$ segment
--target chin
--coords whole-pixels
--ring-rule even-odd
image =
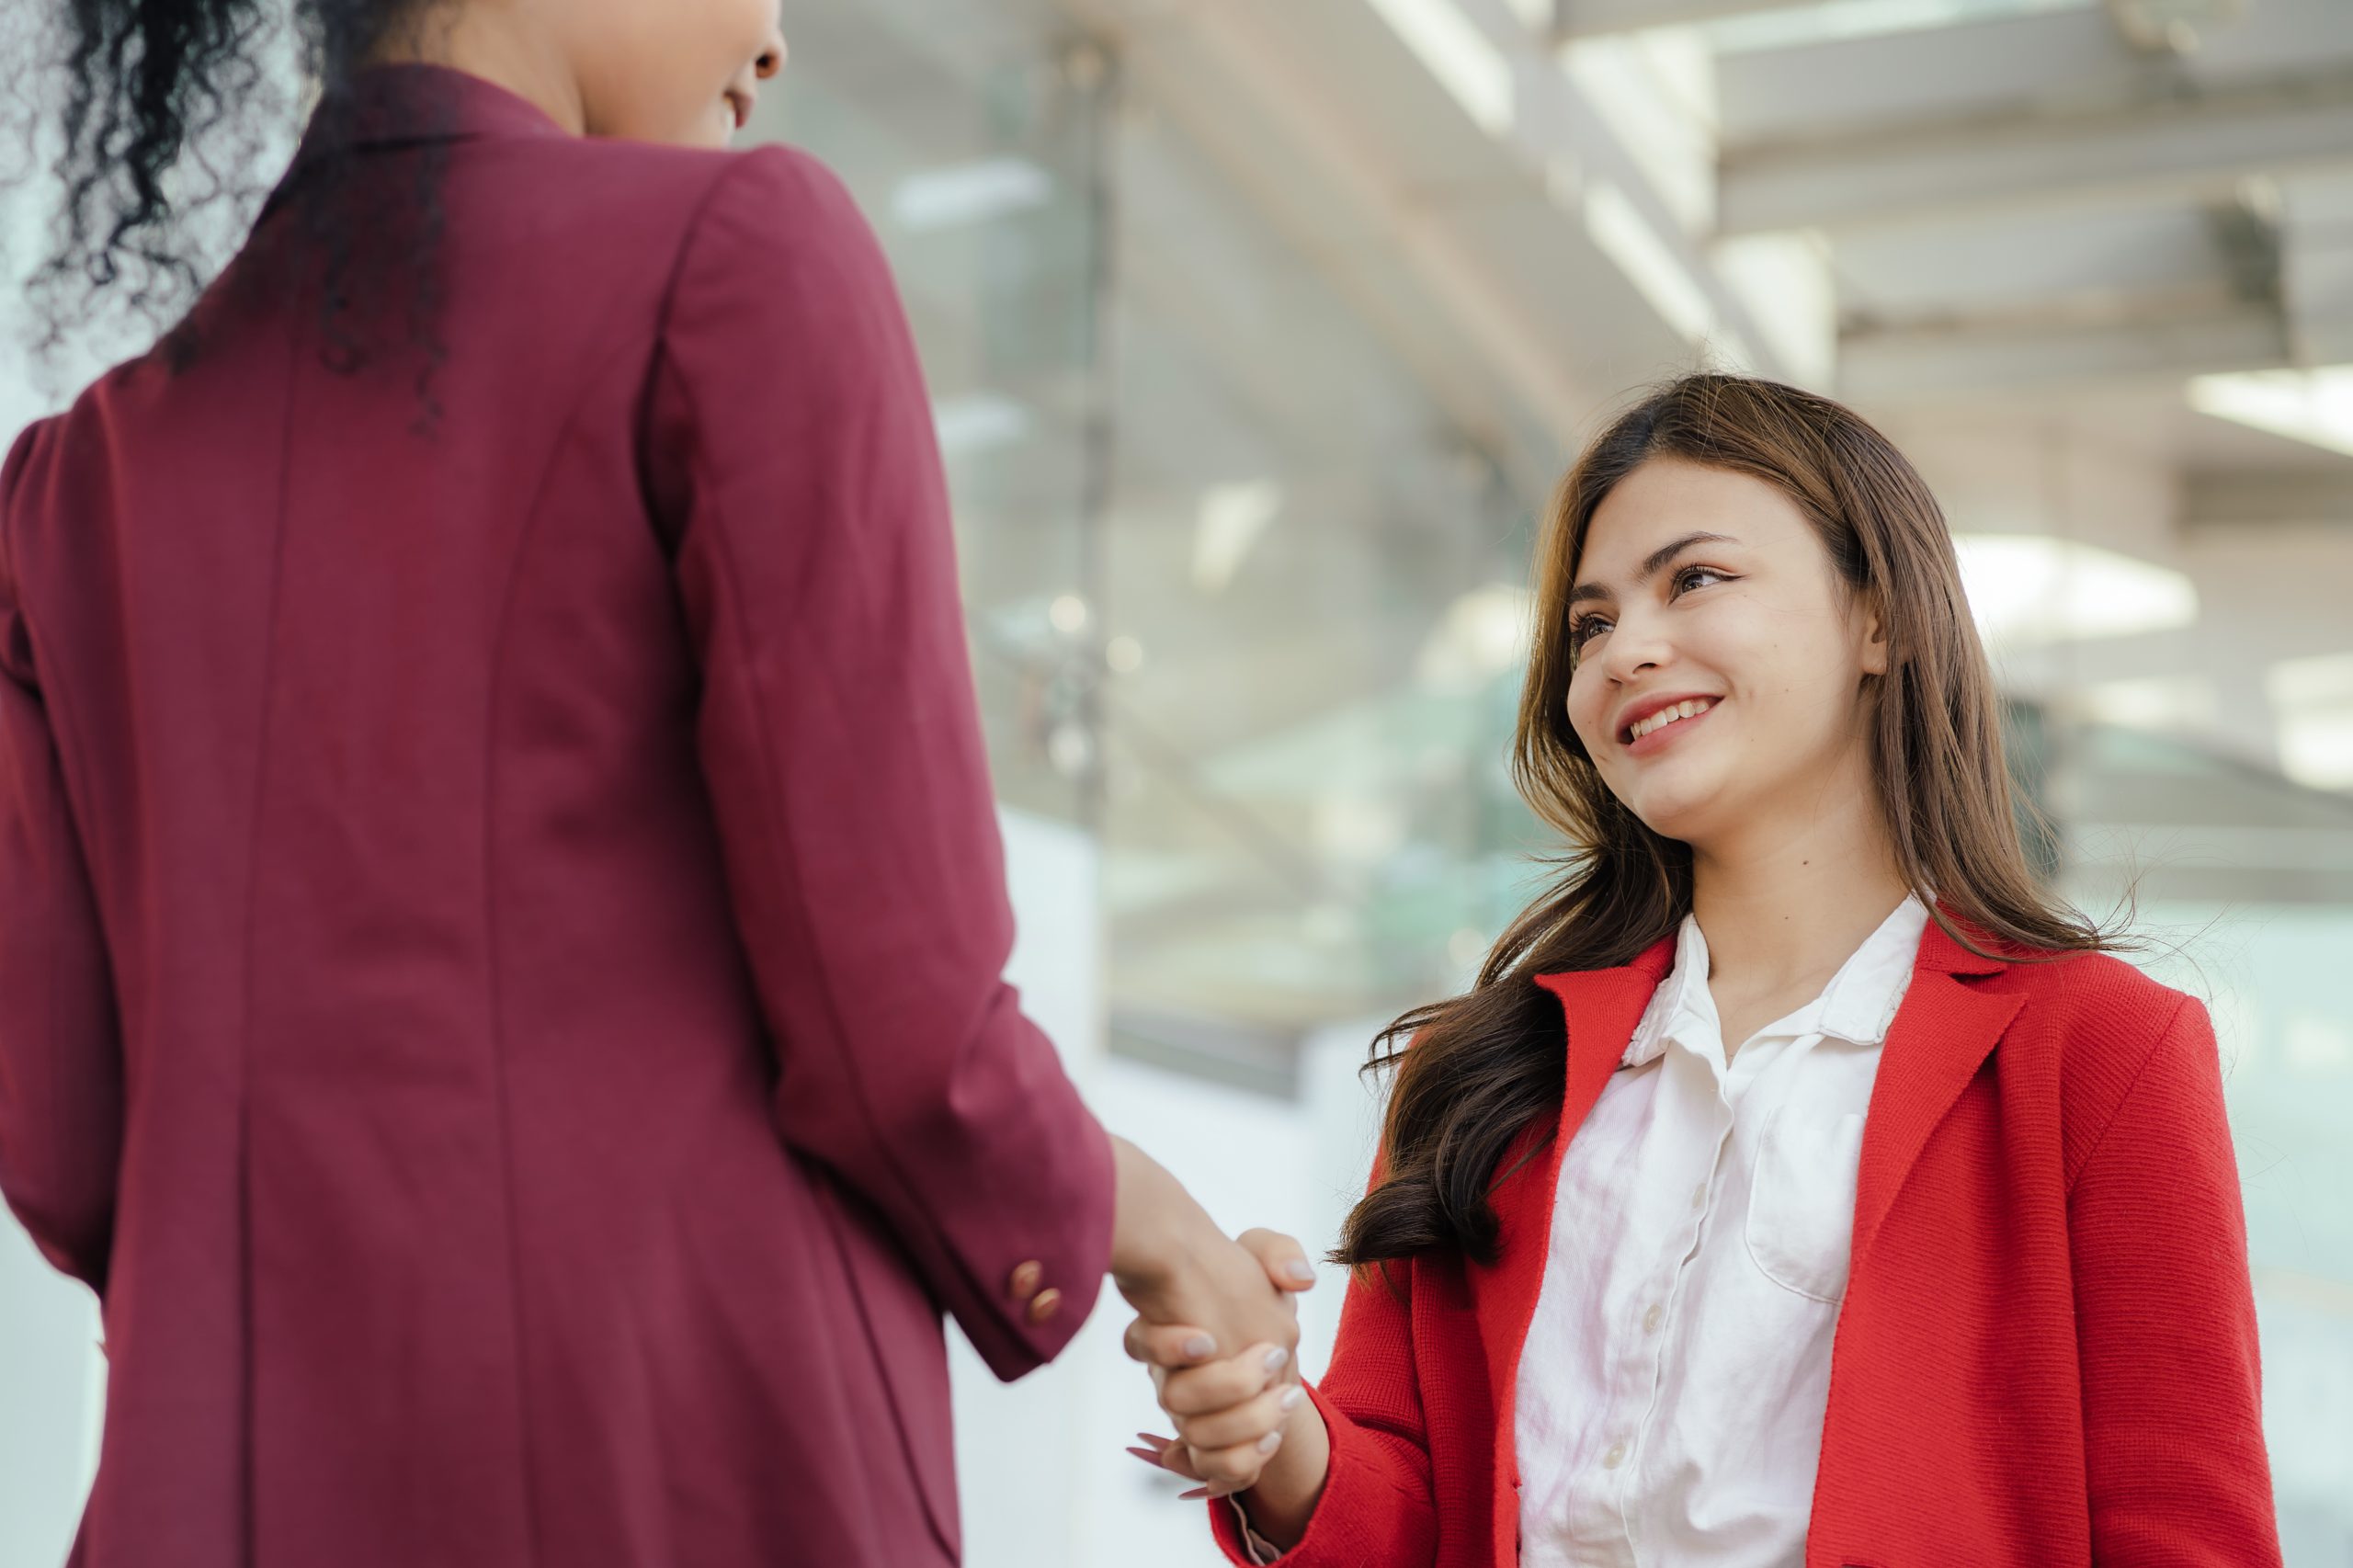
[[[1664,837],[1689,844],[1706,839],[1713,827],[1729,816],[1737,817],[1739,805],[1727,800],[1726,791],[1709,780],[1696,779],[1653,779],[1626,802],[1646,827]]]

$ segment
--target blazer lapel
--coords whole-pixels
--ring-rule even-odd
[[[1533,1129],[1504,1161],[1510,1173],[1493,1189],[1492,1199],[1499,1221],[1500,1253],[1494,1267],[1471,1266],[1474,1301],[1493,1396],[1497,1406],[1496,1475],[1518,1483],[1512,1437],[1517,1365],[1539,1296],[1550,1242],[1553,1204],[1563,1154],[1620,1062],[1648,1000],[1672,964],[1675,945],[1670,937],[1656,944],[1628,967],[1535,976],[1535,983],[1560,999],[1565,1024],[1566,1071],[1561,1115],[1552,1142],[1540,1154],[1513,1169],[1541,1132]]]
[[[1851,1257],[1858,1267],[1904,1180],[1934,1130],[1975,1074],[2024,1001],[2018,994],[1982,990],[1968,980],[1999,972],[2006,964],[1972,954],[1933,922],[1924,936],[1911,986],[1891,1028],[1870,1097],[1859,1168]]]

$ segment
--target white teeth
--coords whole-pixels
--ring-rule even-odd
[[[1638,741],[1646,735],[1670,723],[1702,713],[1713,706],[1714,699],[1687,699],[1653,713],[1630,727],[1629,735],[1630,742]]]

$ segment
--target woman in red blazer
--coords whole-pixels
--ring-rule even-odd
[[[0,1189],[49,1258],[99,1293],[111,1365],[101,1461],[74,1561],[89,1568],[697,1568],[951,1563],[959,1554],[942,1309],[1006,1379],[1054,1357],[1086,1317],[1108,1264],[1149,1316],[1217,1312],[1235,1343],[1289,1332],[1265,1275],[1147,1160],[1102,1133],[1000,976],[1012,935],[927,399],[880,251],[839,184],[790,150],[720,151],[783,55],[772,0],[406,6],[308,0],[327,91],[300,155],[236,259],[162,350],[119,368],[13,445],[0,482]],[[85,111],[68,120],[88,262],[153,248],[180,142],[263,38],[232,0],[95,0],[72,10]]]
[[[1903,457],[1850,411],[1789,387],[1700,375],[1657,392],[1606,431],[1565,479],[1540,555],[1537,630],[1514,760],[1524,794],[1581,852],[1497,945],[1470,994],[1405,1016],[1377,1172],[1336,1256],[1355,1267],[1329,1374],[1302,1399],[1250,1355],[1201,1363],[1182,1354],[1182,1330],[1130,1329],[1179,1427],[1138,1456],[1210,1483],[1212,1526],[1232,1560],[1336,1568],[1507,1568],[1516,1562],[1766,1568],[2241,1568],[2278,1562],[2243,1216],[2206,1010],[2101,951],[2109,939],[2039,890],[2019,846],[1993,687],[1938,507]],[[1269,1265],[1296,1259],[1291,1243],[1265,1239]]]

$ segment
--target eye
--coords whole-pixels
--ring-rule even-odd
[[[1569,650],[1574,653],[1592,637],[1608,629],[1610,623],[1607,617],[1596,614],[1575,617],[1571,623],[1568,638]]]
[[[1674,575],[1673,584],[1678,597],[1695,587],[1710,585],[1709,580],[1719,583],[1733,580],[1730,574],[1710,566],[1693,564],[1683,567]]]

